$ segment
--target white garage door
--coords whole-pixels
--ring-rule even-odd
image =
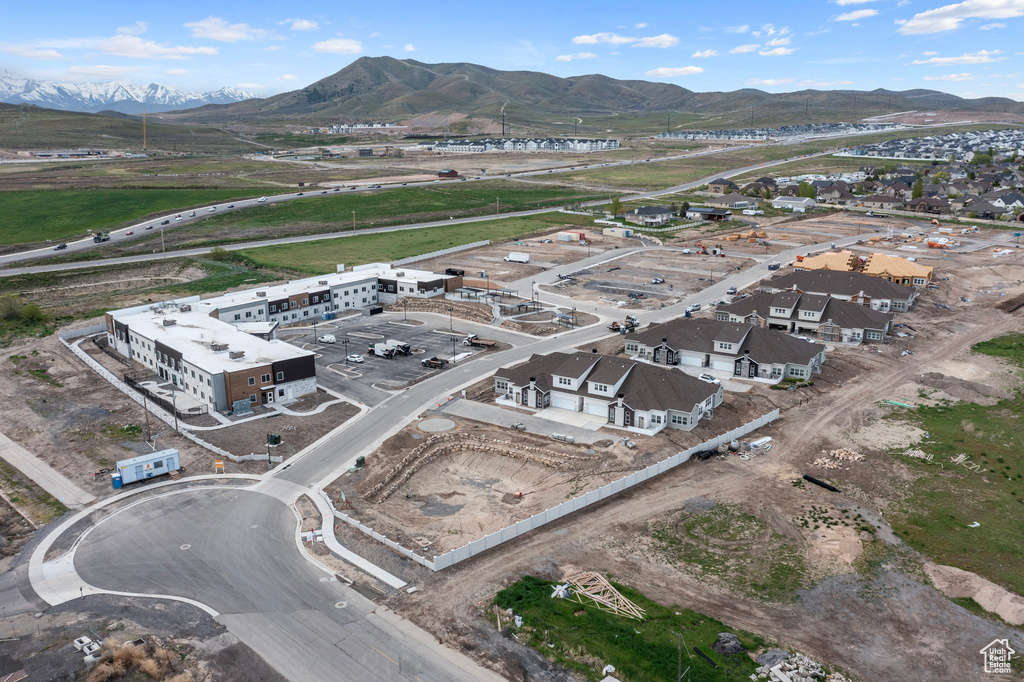
[[[584,406],[586,413],[589,414],[602,417],[607,418],[608,409],[606,405],[599,403],[594,403],[587,401]]]
[[[552,395],[551,400],[551,407],[566,409],[575,411],[577,408],[575,398],[562,396]]]
[[[732,360],[712,360],[711,366],[714,369],[729,371],[733,371],[735,362]]]

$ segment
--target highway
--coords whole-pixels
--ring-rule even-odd
[[[56,254],[50,249],[38,250],[0,256],[0,276],[54,272],[203,255],[210,252],[212,247],[194,248],[94,260],[32,266],[6,267],[1,266],[50,257]],[[331,239],[339,239],[364,234],[374,234],[490,221],[496,218],[523,217],[555,212],[560,208],[544,208],[449,220],[422,222],[365,229],[253,241],[219,247],[230,251]],[[701,179],[664,189],[624,196],[623,200],[639,200],[655,198],[692,189],[720,177],[729,178],[752,171],[753,166],[746,166],[709,175]],[[551,173],[572,172],[596,167],[628,165],[636,163],[654,163],[671,159],[707,155],[731,150],[715,150],[677,157],[669,157],[644,161],[630,161],[552,170]],[[139,234],[139,226],[134,226],[111,233],[111,242],[122,242]],[[72,243],[61,254],[84,251],[100,246],[87,239]],[[323,193],[305,193],[301,198],[295,194],[268,196],[266,203],[318,197]],[[826,155],[835,150],[759,164],[758,168],[769,168],[787,163],[797,159]],[[259,205],[261,199],[250,199],[232,203],[236,210],[248,206]],[[190,217],[191,211],[183,215],[182,221],[197,220],[210,212],[206,209],[196,209],[196,218]],[[513,177],[526,177],[536,175],[549,175],[548,170],[517,174]],[[157,228],[164,218],[141,224],[143,233],[146,226],[156,222]],[[589,205],[599,205],[606,202],[598,201]],[[386,185],[391,189],[402,185]],[[433,183],[411,183],[425,185]],[[128,232],[135,232],[130,236],[126,236]]]

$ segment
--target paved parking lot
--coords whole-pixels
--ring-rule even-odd
[[[422,367],[421,360],[435,356],[451,361],[453,354],[452,334],[446,321],[427,316],[422,324],[410,317],[408,324],[394,315],[370,317],[356,317],[319,323],[316,328],[316,335],[334,334],[338,342],[332,344],[314,344],[314,329],[310,328],[279,331],[278,338],[317,353],[317,378],[319,384],[373,407],[388,397],[391,391],[400,390],[406,385],[428,374],[438,371]],[[396,355],[392,360],[368,354],[368,346],[373,343],[382,343],[389,339],[395,339],[409,344],[413,348],[411,356]],[[463,331],[460,335],[459,327],[467,325],[455,320],[455,350],[457,362],[483,351],[462,345]],[[346,356],[355,354],[363,356],[364,363],[346,363]]]

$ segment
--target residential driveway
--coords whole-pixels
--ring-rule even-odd
[[[152,498],[104,519],[83,539],[74,557],[75,568],[84,581],[103,589],[185,597],[202,602],[221,614],[216,618],[290,680],[355,680],[370,682],[443,682],[473,679],[500,680],[454,652],[436,646],[431,638],[409,624],[402,624],[368,600],[319,569],[302,556],[295,542],[297,517],[286,504],[256,491],[235,489],[198,489]]]
[[[527,432],[549,437],[553,432],[573,436],[576,442],[589,444],[601,440],[613,440],[627,434],[624,432],[620,435],[571,425],[536,416],[528,415],[496,405],[486,404],[470,400],[458,399],[444,404],[438,411],[486,423],[507,427],[513,423],[520,422],[524,424]],[[591,417],[592,421],[599,418]]]

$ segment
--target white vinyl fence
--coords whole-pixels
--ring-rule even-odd
[[[483,240],[463,245],[440,250],[424,254],[413,256],[391,262],[393,266],[402,266],[436,257],[471,249],[489,245],[491,240]]]
[[[567,501],[465,545],[435,557],[430,561],[380,534],[344,513],[335,509],[335,516],[364,533],[380,541],[401,554],[434,571],[444,569],[570,514],[653,478],[686,462],[696,453],[717,449],[721,444],[731,442],[779,418],[779,409],[775,410],[737,428],[599,488]]]

